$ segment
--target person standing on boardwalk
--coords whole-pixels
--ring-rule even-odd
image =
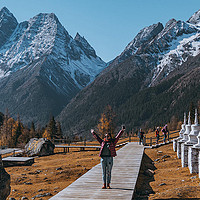
[[[167,126],[167,124],[163,127],[162,131],[164,136],[163,141],[165,143],[166,143],[167,133],[169,133]]]
[[[139,144],[143,143],[141,144],[143,144],[144,133],[142,129],[140,127],[139,134]]]
[[[156,144],[158,144],[159,140],[159,134],[160,128],[158,126],[155,133],[156,137]]]
[[[113,164],[113,156],[114,158],[117,154],[116,153],[115,146],[125,129],[125,126],[122,126],[122,128],[114,139],[111,135],[110,133],[106,133],[104,137],[104,139],[102,139],[95,133],[94,129],[91,129],[91,132],[93,135],[101,145],[101,147],[99,155],[101,158],[102,173],[103,181],[103,185],[102,189],[111,189],[110,185],[111,181],[111,172]],[[107,184],[106,186],[106,182],[107,180]]]

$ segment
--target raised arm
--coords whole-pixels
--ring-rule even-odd
[[[95,133],[94,129],[91,129],[91,132],[94,138],[97,139],[97,140],[100,144],[104,141]]]
[[[121,130],[119,132],[115,138],[114,144],[116,144],[123,133],[125,129],[124,125]]]

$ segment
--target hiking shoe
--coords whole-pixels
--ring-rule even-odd
[[[108,184],[107,187],[107,189],[111,189],[110,184]]]
[[[106,185],[105,183],[102,187],[102,189],[106,189]]]

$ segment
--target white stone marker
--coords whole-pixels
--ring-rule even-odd
[[[188,139],[187,133],[186,132],[186,128],[187,124],[185,124],[185,130],[183,134],[182,135],[183,138],[178,141],[177,144],[177,156],[180,160],[181,156],[181,144],[186,142]],[[188,122],[190,118],[190,113],[189,111]],[[187,131],[188,133],[188,130]]]
[[[178,141],[181,141],[179,140],[183,139],[183,133],[185,132],[186,118],[186,113],[184,113],[184,122],[181,126],[181,129],[179,133],[179,137],[173,140],[173,149],[175,152],[179,150],[178,149],[177,145]],[[180,150],[179,152],[181,152]]]
[[[191,124],[190,115],[190,111],[189,113],[188,120],[188,124],[186,126],[186,130],[183,135],[183,139],[181,141],[180,139],[181,145],[181,159],[182,167],[187,167],[188,165],[188,147],[189,146],[185,145],[185,141],[186,143],[189,139],[189,135],[191,131]]]
[[[199,172],[199,160],[200,144],[200,125],[198,123],[197,108],[195,111],[195,121],[194,125],[191,126],[192,130],[189,136],[191,142],[196,143],[191,147],[189,147],[188,154],[188,165],[190,172],[191,173],[195,173]]]

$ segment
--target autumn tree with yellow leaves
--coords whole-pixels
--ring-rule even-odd
[[[36,130],[34,124],[32,121],[31,127],[25,126],[22,123],[19,116],[18,116],[16,122],[9,114],[7,109],[5,116],[4,114],[0,112],[0,147],[4,146],[11,147],[17,147],[24,148],[24,147],[28,142],[31,138],[38,138],[43,137],[49,139],[49,140],[54,139],[62,139],[63,137],[61,126],[60,122],[56,122],[53,116],[46,127],[47,128],[42,128],[38,126]]]
[[[104,111],[101,115],[101,119],[100,117],[99,123],[97,127],[98,127],[98,131],[99,135],[103,138],[106,133],[111,133],[112,137],[114,137],[114,132],[116,127],[115,123],[115,119],[116,115],[112,109],[112,108],[109,104],[104,110]]]

